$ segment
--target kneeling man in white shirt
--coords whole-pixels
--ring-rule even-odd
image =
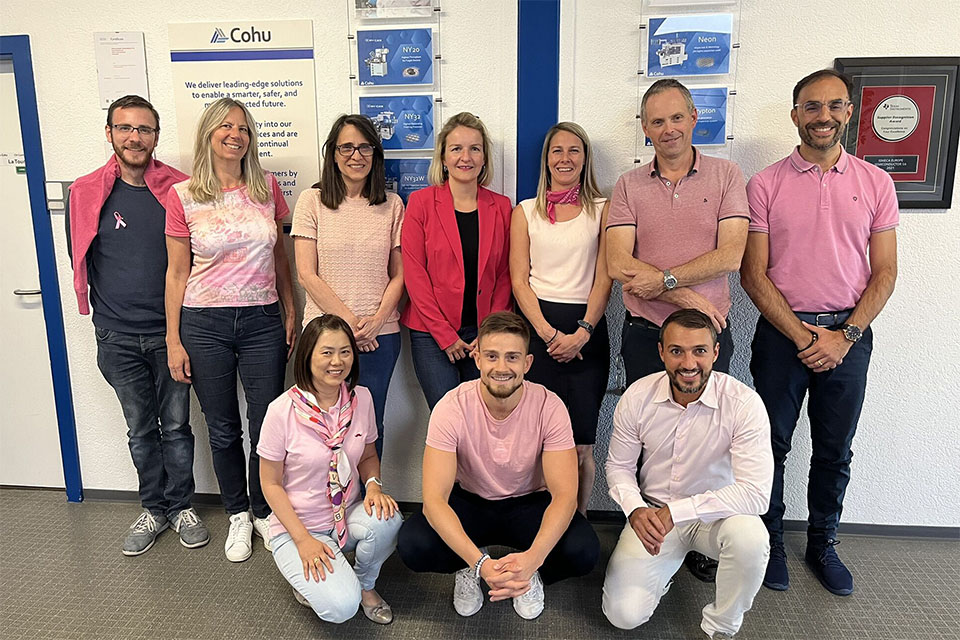
[[[769,550],[767,530],[758,516],[768,509],[773,470],[769,420],[758,393],[734,378],[711,369],[719,353],[718,337],[708,315],[688,308],[671,314],[661,326],[659,349],[666,371],[643,377],[630,386],[617,404],[605,473],[611,496],[629,518],[608,565],[603,590],[603,611],[614,627],[633,629],[649,620],[688,551],[694,550],[719,561],[715,600],[703,608],[702,630],[712,638],[733,638],[763,581]]]

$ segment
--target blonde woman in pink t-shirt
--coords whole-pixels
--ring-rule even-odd
[[[398,195],[386,192],[383,147],[372,121],[366,115],[341,115],[334,123],[324,145],[323,167],[320,181],[301,194],[295,208],[291,233],[295,238],[296,273],[306,293],[303,326],[323,314],[335,314],[347,321],[357,341],[362,374],[359,383],[369,389],[373,397],[378,433],[376,446],[378,455],[382,453],[384,409],[390,380],[400,351],[399,318],[398,304],[403,292],[404,282],[400,248],[400,237],[404,208]]]
[[[296,599],[326,621],[340,623],[352,618],[361,606],[367,618],[380,625],[393,621],[392,610],[374,589],[382,565],[394,550],[402,520],[395,500],[381,490],[380,462],[374,446],[377,436],[372,400],[368,389],[356,384],[361,369],[353,328],[336,315],[328,314],[311,321],[304,330],[294,363],[296,385],[269,405],[258,447],[263,490],[274,512],[270,519],[271,546],[276,564],[293,589]],[[342,553],[355,550],[355,561],[352,568]]]
[[[252,533],[260,535],[268,549],[269,507],[261,491],[256,447],[266,406],[283,391],[286,362],[293,348],[296,332],[291,276],[283,242],[281,220],[289,211],[275,177],[259,166],[255,119],[241,102],[226,98],[213,102],[204,112],[197,126],[192,179],[172,186],[165,202],[168,263],[165,292],[167,358],[172,377],[179,382],[192,382],[207,423],[214,466],[230,525],[224,548],[228,561],[242,562],[252,554]],[[245,454],[236,383],[238,372],[244,389],[251,449],[249,460]]]

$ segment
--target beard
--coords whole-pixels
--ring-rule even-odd
[[[483,380],[482,382],[491,396],[500,399],[505,399],[513,395],[522,385],[522,379],[517,381],[516,377],[514,380],[497,384],[489,380]]]
[[[841,123],[834,120],[829,120],[812,123],[802,126],[798,126],[798,132],[801,139],[806,145],[819,151],[826,151],[834,147],[840,140],[843,136],[847,127],[847,123]],[[818,128],[826,126],[836,126],[833,137],[818,142],[808,130]]]
[[[146,167],[149,163],[152,157],[152,149],[145,145],[141,144],[140,147],[133,149],[128,149],[114,141],[112,145],[119,162],[132,169],[138,169]],[[129,156],[123,153],[128,150],[145,151],[144,157],[142,161],[132,161]]]
[[[705,371],[701,369],[699,382],[692,384],[686,384],[680,377],[677,370],[668,370],[667,373],[670,379],[672,387],[679,392],[685,394],[696,394],[702,391],[706,385],[713,369]]]

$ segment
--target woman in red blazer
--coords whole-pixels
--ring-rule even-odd
[[[470,355],[476,347],[477,326],[491,312],[512,309],[509,252],[510,199],[482,187],[492,180],[492,168],[489,164],[491,145],[485,127],[477,117],[468,113],[459,113],[448,120],[438,134],[429,174],[431,186],[410,194],[401,235],[401,248],[406,287],[410,300],[401,317],[401,323],[410,329],[412,353],[415,371],[431,410],[444,394],[464,381],[477,378],[480,374]]]

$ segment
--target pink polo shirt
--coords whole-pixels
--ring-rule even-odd
[[[748,218],[748,206],[742,173],[736,164],[723,159],[706,156],[695,149],[695,160],[691,171],[676,184],[661,177],[655,166],[655,161],[623,174],[617,182],[610,200],[607,228],[628,225],[636,228],[636,238],[633,257],[660,270],[669,269],[688,262],[717,248],[718,221],[738,217]],[[624,305],[631,314],[660,325],[678,306],[661,300],[645,300],[623,293]],[[728,278],[724,275],[713,280],[689,287],[705,297],[726,317],[731,305]]]
[[[446,394],[436,405],[431,416],[426,441],[428,446],[457,455],[457,482],[467,491],[490,501],[525,495],[546,488],[542,468],[542,452],[567,450],[575,447],[570,419],[566,409],[559,397],[541,385],[527,381],[523,381],[523,395],[517,407],[503,421],[492,418],[480,393],[481,380],[474,380],[463,383]]]
[[[769,234],[769,253],[767,275],[794,311],[809,312],[838,311],[853,308],[858,302],[871,276],[867,248],[871,234],[895,228],[899,221],[899,210],[893,181],[886,172],[848,153],[843,148],[837,164],[824,174],[816,164],[804,160],[796,148],[791,155],[756,174],[747,186],[751,219],[749,231]]]
[[[297,417],[292,400],[286,392],[268,406],[262,425],[257,452],[264,459],[284,463],[282,485],[297,516],[308,531],[328,531],[334,528],[332,506],[327,495],[328,471],[332,453],[316,430],[303,424]],[[352,470],[348,502],[354,503],[360,496],[361,481],[357,470],[365,445],[377,441],[377,430],[372,397],[367,387],[356,386],[356,405],[351,424],[345,436],[343,446]],[[270,536],[275,536],[286,531],[276,515],[270,514]],[[335,405],[327,411],[335,420],[339,413],[340,405]]]

